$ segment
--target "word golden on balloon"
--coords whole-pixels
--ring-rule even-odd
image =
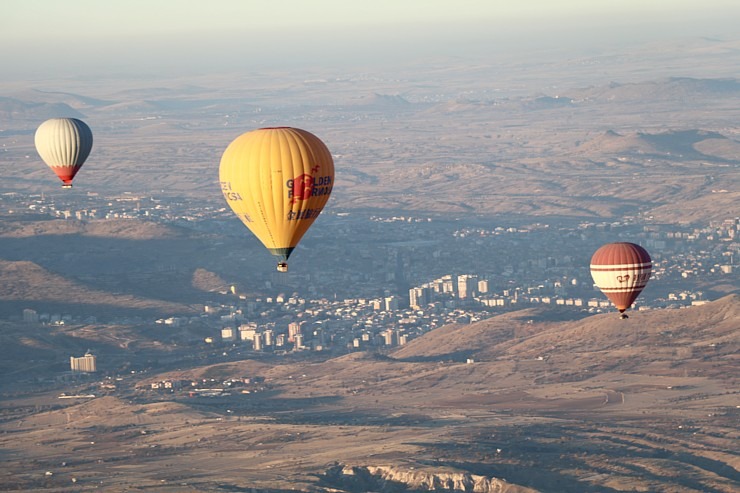
[[[330,194],[332,190],[332,177],[328,176],[314,177],[306,173],[286,182],[286,186],[288,189],[288,197],[293,204],[296,200],[306,200],[312,197],[316,197]]]

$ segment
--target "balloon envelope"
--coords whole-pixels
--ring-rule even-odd
[[[619,242],[603,245],[592,256],[590,268],[594,282],[599,288],[614,304],[621,313],[630,307],[647,283],[651,274],[652,264],[651,258],[646,250],[637,244],[625,242]]]
[[[334,166],[330,151],[318,137],[304,130],[287,127],[263,128],[245,133],[235,139],[225,150],[220,163],[220,183],[224,197],[234,212],[271,253],[281,259],[279,266],[283,265],[287,269],[286,261],[302,237],[318,216],[329,199],[334,180]]]
[[[43,122],[38,128],[35,134],[35,144],[37,151],[43,160],[57,175],[63,181],[63,186],[70,187],[73,179],[91,152],[93,141],[92,131],[83,121],[73,118],[55,118]]]

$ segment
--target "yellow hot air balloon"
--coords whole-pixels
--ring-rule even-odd
[[[334,183],[334,166],[330,151],[320,139],[308,131],[290,127],[261,128],[245,133],[236,138],[225,150],[220,163],[220,184],[224,197],[234,212],[271,253],[280,258],[277,269],[282,272],[287,272],[287,261],[293,250],[327,203]]]
[[[93,141],[92,131],[83,121],[73,118],[53,118],[42,123],[38,128],[35,134],[35,144],[37,151],[43,160],[57,175],[63,182],[63,188],[71,188],[73,179],[91,152]]]

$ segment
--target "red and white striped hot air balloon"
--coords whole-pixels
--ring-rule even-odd
[[[592,277],[597,287],[609,298],[619,311],[622,319],[628,318],[624,311],[630,307],[646,285],[651,275],[652,263],[651,257],[646,250],[637,244],[626,242],[608,243],[600,248],[592,255],[590,267]]]

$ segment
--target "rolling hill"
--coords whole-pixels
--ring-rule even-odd
[[[205,491],[246,488],[309,491],[424,491],[424,485],[489,485],[479,491],[627,491],[639,487],[652,491],[731,492],[740,482],[737,451],[737,390],[740,299],[734,295],[703,305],[683,309],[639,311],[623,322],[614,313],[544,322],[553,316],[540,309],[524,309],[472,324],[440,327],[387,355],[364,352],[324,358],[259,358],[204,365],[124,378],[118,389],[87,402],[68,400],[56,409],[40,406],[42,396],[17,402],[0,422],[3,449],[21,442],[29,444],[7,459],[0,484],[18,489],[59,485],[70,479],[121,489],[165,483]],[[167,379],[240,378],[247,374],[264,378],[264,391],[207,398],[147,391],[150,383]],[[20,348],[29,359],[50,358],[51,336],[29,334]],[[134,333],[113,331],[100,350],[112,357],[115,343],[135,337]],[[147,358],[173,349],[148,343]],[[78,329],[55,337],[82,337],[91,331]],[[100,460],[109,465],[104,476],[99,469]]]

